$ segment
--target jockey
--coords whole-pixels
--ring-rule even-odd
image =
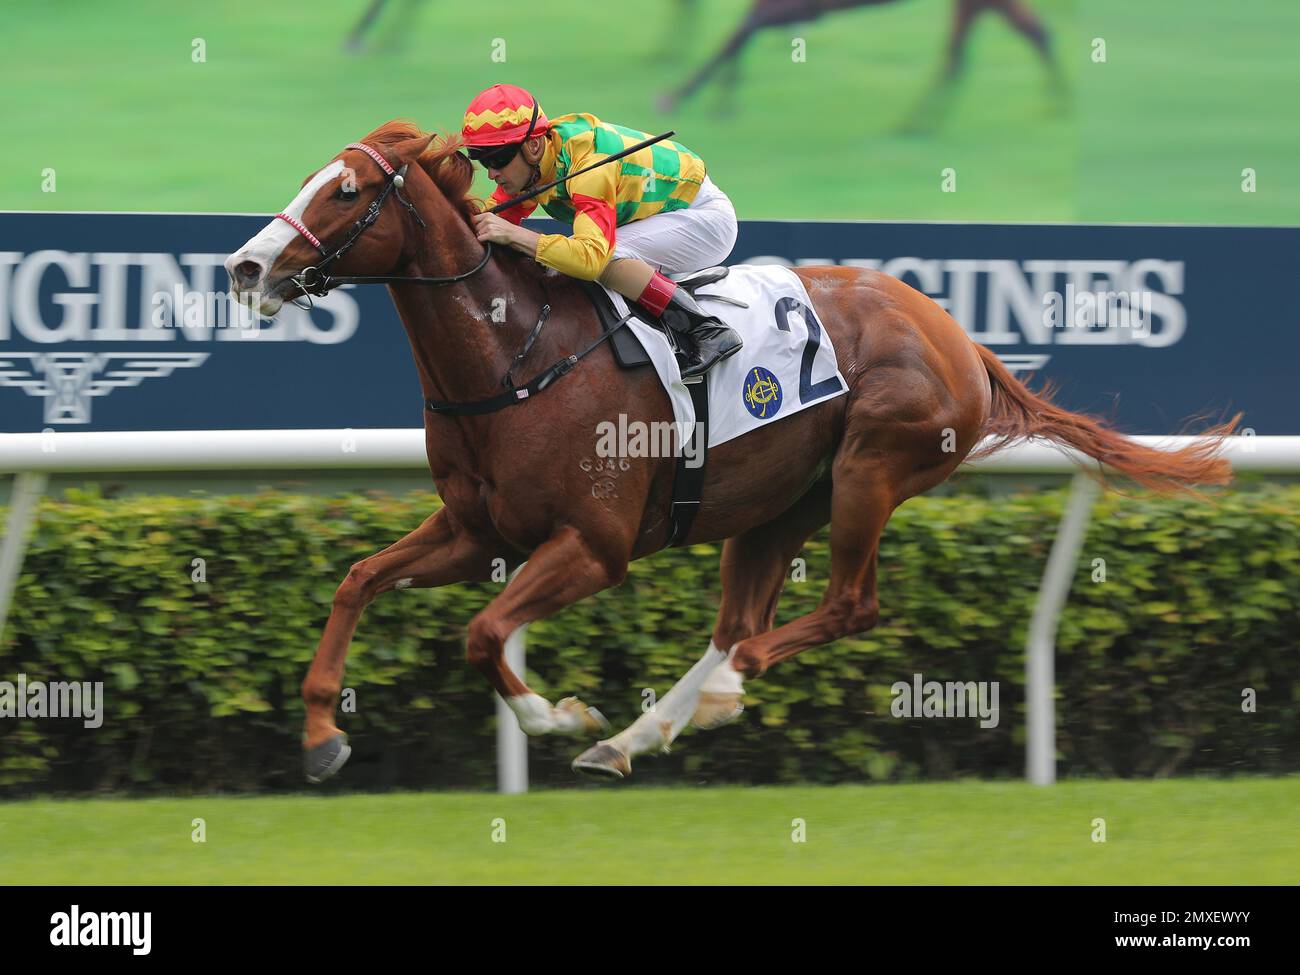
[[[703,160],[679,143],[665,140],[553,187],[534,198],[496,214],[480,213],[474,216],[477,239],[513,246],[546,266],[579,279],[596,280],[646,308],[675,331],[690,335],[697,350],[681,374],[685,380],[699,375],[743,346],[740,336],[718,318],[703,311],[692,295],[662,274],[688,272],[723,263],[729,255],[737,235],[736,215],[728,197],[709,180]],[[497,185],[490,202],[499,204],[529,189],[589,166],[650,136],[642,132],[603,122],[588,113],[570,114],[548,119],[533,96],[518,86],[497,84],[476,95],[465,114],[462,138],[471,159],[480,162]],[[522,227],[520,222],[540,205],[551,217],[573,226],[573,235],[540,234]]]

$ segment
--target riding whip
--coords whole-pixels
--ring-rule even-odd
[[[549,182],[510,199],[491,208],[485,212],[494,214],[528,200],[565,181],[609,163],[675,135],[674,129],[638,143],[580,170]]]

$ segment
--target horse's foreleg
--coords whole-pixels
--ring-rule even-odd
[[[781,22],[764,9],[764,4],[758,2],[720,50],[685,83],[678,90],[659,96],[658,107],[663,111],[671,111],[681,102],[692,96],[716,71],[736,58],[755,32],[765,27]]]
[[[1059,98],[1063,98],[1067,93],[1065,78],[1060,64],[1052,49],[1051,37],[1046,27],[1033,10],[1019,0],[1002,0],[998,6],[998,11],[1012,27],[1033,44],[1044,65],[1052,93]]]
[[[723,595],[712,639],[703,657],[659,701],[624,731],[590,750],[573,763],[578,771],[619,778],[630,774],[630,759],[641,754],[666,750],[689,723],[706,730],[721,726],[740,714],[743,688],[740,674],[728,663],[728,649],[750,635],[770,629],[791,562],[810,534],[829,518],[829,484],[818,484],[781,516],[764,525],[725,541],[721,561]]]
[[[512,583],[470,622],[468,631],[467,652],[469,662],[479,670],[514,712],[524,733],[535,735],[557,732],[574,734],[595,733],[607,727],[599,712],[570,697],[554,705],[534,692],[510,669],[504,658],[504,641],[520,626],[551,615],[585,597],[619,583],[627,572],[627,554],[616,555],[598,551],[577,529],[567,526],[534,551]]]
[[[950,105],[954,87],[964,67],[965,53],[972,22],[983,11],[988,0],[956,0],[953,9],[953,17],[941,72],[931,81],[898,128],[900,132],[913,134],[923,132],[938,126]]]
[[[687,48],[684,38],[689,38],[699,14],[699,0],[676,0],[673,13],[667,20],[667,29],[651,58],[656,61],[677,61]]]
[[[340,769],[349,752],[345,737],[334,722],[349,645],[363,610],[380,593],[394,589],[435,587],[462,581],[489,580],[494,557],[504,557],[508,564],[518,557],[496,549],[459,528],[443,508],[416,529],[384,550],[353,565],[334,596],[331,612],[302,688],[306,712],[304,744],[308,777],[316,782]]]
[[[1050,69],[1056,70],[1055,62],[1051,49],[1050,36],[1045,26],[1032,9],[1018,0],[997,0],[996,9],[1008,22],[1013,28],[1033,44],[1040,56]]]
[[[943,82],[949,84],[957,80],[964,66],[966,48],[971,27],[976,17],[986,9],[988,0],[956,0],[953,10],[953,18],[947,46]]]

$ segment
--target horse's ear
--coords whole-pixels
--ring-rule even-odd
[[[408,163],[417,159],[430,145],[436,136],[435,134],[422,134],[416,137],[411,138],[395,144],[391,150],[400,163]]]

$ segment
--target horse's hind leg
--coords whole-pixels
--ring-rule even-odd
[[[721,563],[722,597],[712,642],[718,647],[732,648],[742,641],[772,628],[779,600],[793,561],[810,535],[828,522],[831,510],[831,483],[828,479],[818,483],[794,506],[774,521],[731,539],[724,546]],[[742,677],[729,659],[713,671],[701,687],[700,699],[690,723],[707,731],[731,721],[741,711]]]
[[[893,507],[892,486],[876,472],[864,471],[857,477],[848,478],[838,472],[833,491],[831,530],[831,578],[818,609],[776,629],[749,638],[736,645],[731,664],[744,677],[759,678],[769,666],[803,650],[872,628],[879,618],[876,585],[876,556],[880,536]]]
[[[831,577],[818,609],[775,629],[740,641],[730,663],[745,677],[758,677],[773,664],[812,647],[873,628],[878,620],[876,581],[878,543],[888,518],[899,503],[941,482],[954,470],[975,440],[975,427],[964,417],[956,420],[935,412],[926,393],[882,405],[879,401],[860,400],[851,407],[845,434],[832,468],[831,530]],[[943,428],[959,429],[959,451],[947,452],[940,448]],[[881,379],[878,388],[896,391],[898,387]],[[933,438],[923,429],[933,427]]]
[[[394,589],[435,587],[458,582],[490,579],[493,559],[501,556],[509,564],[520,557],[479,540],[457,527],[445,509],[441,509],[415,530],[382,551],[353,565],[334,597],[331,612],[301,691],[306,708],[304,737],[305,771],[309,781],[320,781],[339,771],[350,753],[345,735],[334,723],[349,645],[364,608],[380,593]]]
[[[647,712],[621,733],[589,749],[573,762],[575,771],[608,778],[623,778],[630,774],[630,759],[640,754],[665,750],[689,722],[705,729],[718,727],[740,714],[741,676],[729,665],[727,651],[739,641],[771,627],[790,564],[809,535],[829,519],[830,482],[815,485],[799,502],[773,521],[725,541],[721,561],[723,593],[713,637],[703,657]]]

